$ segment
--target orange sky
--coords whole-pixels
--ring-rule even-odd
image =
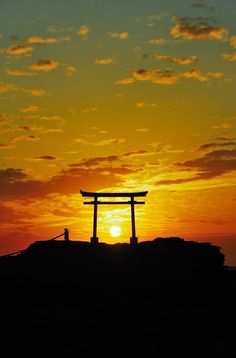
[[[235,223],[236,201],[236,134],[235,127],[236,115],[235,102],[236,30],[234,14],[236,9],[235,1],[169,0],[150,0],[124,1],[104,0],[52,1],[13,0],[0,2],[0,57],[1,65],[0,88],[0,187],[1,194],[0,254],[22,249],[35,240],[47,239],[62,232],[65,226],[69,228],[72,240],[89,240],[92,233],[92,207],[83,205],[80,189],[94,191],[130,191],[149,190],[145,205],[137,208],[137,233],[141,241],[162,236],[174,236],[201,241],[209,241],[222,247],[228,265],[236,265],[236,232]],[[123,206],[99,207],[98,236],[104,242],[130,242],[130,208]],[[110,233],[111,226],[121,226],[121,236],[115,239]]]

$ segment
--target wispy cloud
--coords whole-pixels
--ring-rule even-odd
[[[177,73],[170,69],[141,69],[133,72],[131,77],[119,80],[114,83],[117,85],[123,85],[130,84],[136,81],[151,82],[155,84],[166,85],[172,85],[178,82],[184,78],[190,79],[194,79],[198,80],[202,82],[208,81],[212,78],[218,79],[225,75],[221,72],[209,72],[206,74],[202,74],[200,70],[194,68],[184,72]]]
[[[183,57],[173,57],[163,54],[156,54],[155,57],[155,59],[159,61],[164,60],[166,60],[170,62],[179,64],[184,65],[188,65],[193,63],[197,61],[198,59],[198,57],[197,56]]]
[[[175,16],[173,16],[173,20],[177,23],[175,26],[171,28],[170,34],[175,38],[181,38],[185,40],[222,40],[226,39],[227,31],[224,27],[214,26],[209,25],[205,19],[194,18],[190,18],[186,17],[182,18]]]
[[[42,155],[44,156],[40,156],[33,159],[39,160],[48,161],[55,161],[57,158],[55,156],[49,155]]]
[[[148,102],[144,100],[137,102],[136,105],[138,108],[154,108],[161,107],[158,104],[150,102]]]
[[[195,159],[183,162],[179,162],[175,163],[175,166],[182,170],[194,173],[194,176],[186,178],[171,179],[161,180],[156,183],[156,185],[164,185],[181,184],[199,180],[207,180],[212,179],[221,175],[229,173],[236,170],[236,148],[231,150],[218,150],[207,153],[205,156]]]
[[[236,52],[229,54],[224,54],[222,55],[225,60],[228,61],[236,61]]]
[[[95,64],[102,65],[107,65],[114,64],[115,62],[113,59],[109,58],[98,58],[100,59],[96,59],[94,62]]]
[[[59,63],[58,61],[49,60],[45,60],[41,59],[42,60],[38,60],[38,62],[33,64],[28,67],[31,69],[37,71],[43,71],[47,72],[56,69],[58,67]]]
[[[34,72],[28,72],[20,70],[15,70],[6,68],[4,71],[7,75],[15,77],[22,76],[27,76],[25,77],[32,76],[36,75],[36,73]]]
[[[164,38],[155,38],[150,40],[146,43],[160,46],[166,44],[167,42],[168,41]]]
[[[73,76],[77,71],[77,69],[73,66],[67,66],[66,71],[67,76]]]
[[[33,44],[52,44],[61,42],[70,41],[71,39],[71,37],[69,36],[65,36],[57,38],[45,38],[38,36],[32,36],[26,39],[27,44],[28,43]]]
[[[19,110],[23,113],[30,113],[37,112],[39,111],[39,107],[35,105],[28,105],[30,106],[23,107]]]
[[[2,53],[10,55],[23,55],[32,53],[33,49],[33,47],[31,45],[27,44],[15,44],[17,45],[12,45],[6,49],[0,49],[0,53]]]
[[[107,34],[112,38],[116,39],[127,40],[129,37],[129,33],[127,32],[108,32]]]
[[[86,40],[88,39],[88,34],[89,36],[90,29],[88,25],[83,25],[83,27],[82,25],[77,33],[81,38],[81,39]]]

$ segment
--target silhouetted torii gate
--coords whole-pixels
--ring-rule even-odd
[[[81,193],[83,197],[90,197],[94,198],[94,200],[90,202],[84,202],[85,205],[94,205],[94,209],[93,230],[93,235],[91,238],[91,243],[98,243],[97,230],[97,217],[98,205],[124,205],[130,204],[131,208],[131,214],[132,232],[132,236],[130,239],[130,244],[137,244],[138,242],[138,238],[136,237],[135,216],[135,205],[140,204],[145,204],[145,202],[143,201],[135,201],[134,198],[137,197],[143,197],[147,195],[148,191],[131,193],[105,193],[87,192],[80,190],[80,194]],[[106,198],[110,197],[114,198],[115,197],[128,197],[131,199],[128,201],[112,201],[114,202],[106,201],[99,201],[98,198]]]

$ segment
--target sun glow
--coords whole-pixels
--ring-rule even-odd
[[[118,226],[112,226],[109,231],[111,235],[111,236],[116,237],[120,236],[121,234],[121,228]]]

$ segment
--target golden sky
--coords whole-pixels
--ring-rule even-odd
[[[73,240],[89,240],[92,233],[92,207],[83,205],[80,189],[94,191],[149,191],[145,206],[137,207],[137,231],[140,241],[160,237],[174,236],[201,241],[209,241],[222,247],[227,263],[236,265],[236,232],[235,223],[236,201],[236,133],[235,129],[236,119],[235,97],[236,89],[236,29],[235,18],[236,4],[234,0],[119,0],[61,0],[53,1],[20,0],[2,0],[0,4],[0,58],[1,64],[0,87],[0,189],[1,193],[0,254],[23,248],[31,242],[40,239],[47,239],[62,232],[67,226]],[[99,207],[98,237],[105,242],[130,242],[130,206]],[[110,235],[110,226],[120,226],[122,236],[114,238]]]

